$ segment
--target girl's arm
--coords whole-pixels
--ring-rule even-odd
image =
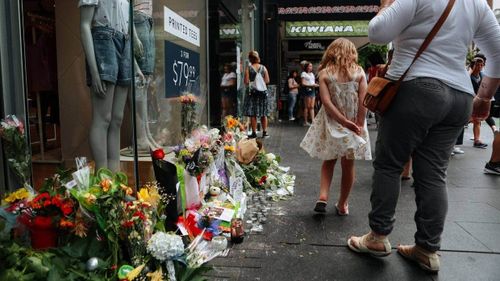
[[[344,127],[356,133],[357,134],[361,134],[361,129],[353,122],[347,119],[337,108],[332,102],[331,100],[327,83],[327,78],[325,73],[321,73],[319,79],[320,80],[319,87],[320,95],[322,103],[328,116],[336,121]]]
[[[363,127],[366,121],[366,118],[367,110],[363,103],[367,90],[367,82],[364,73],[360,67],[358,70],[359,79],[358,96],[358,112],[356,120],[356,125],[360,127]]]
[[[267,84],[271,83],[270,82],[269,74],[266,67],[264,66],[263,65],[264,69],[264,75],[263,79],[264,77],[264,82]]]
[[[295,82],[294,84],[294,80],[293,78],[289,78],[288,81],[288,86],[289,90],[295,89],[299,87],[298,86]]]
[[[245,68],[244,79],[244,83],[247,87],[248,86],[250,81],[249,80],[249,71],[248,66],[247,68]]]

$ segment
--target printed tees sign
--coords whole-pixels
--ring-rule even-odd
[[[171,42],[165,40],[165,77],[166,81],[165,90],[167,98],[176,97],[180,96],[183,91],[187,91],[199,96],[197,89],[199,89],[199,53],[193,51],[182,47]]]
[[[296,22],[286,22],[286,37],[334,37],[341,36],[345,37],[350,36],[368,36],[368,25],[369,21],[300,21]]]
[[[164,7],[164,30],[169,33],[184,40],[193,44],[198,47],[200,47],[200,32],[199,28],[192,24],[188,21],[176,13],[165,6]]]

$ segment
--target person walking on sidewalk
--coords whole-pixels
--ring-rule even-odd
[[[288,96],[289,100],[288,107],[288,115],[289,121],[294,121],[295,119],[293,112],[294,113],[295,106],[297,99],[297,98],[299,91],[299,84],[297,81],[298,73],[296,70],[292,70],[289,75],[287,80]]]
[[[267,90],[262,91],[257,89],[252,84],[258,80],[263,79],[263,82],[267,85],[270,81],[268,72],[265,66],[261,64],[259,55],[257,51],[249,51],[248,58],[251,64],[246,68],[244,76],[244,82],[248,90],[244,105],[244,110],[245,116],[251,117],[250,118],[252,133],[249,137],[252,138],[256,138],[257,121],[257,117],[260,117],[263,132],[262,133],[262,138],[266,138],[269,137],[267,130],[268,121],[267,117],[269,114],[268,105]]]
[[[471,70],[470,71],[470,77],[472,85],[473,85],[474,93],[477,94],[482,80],[482,71],[486,62],[486,57],[482,54],[476,54],[470,65]],[[488,146],[480,140],[481,121],[476,120],[472,120],[473,126],[473,138],[474,142],[473,146],[476,148],[480,148],[484,149]],[[488,116],[489,117],[485,120],[492,130],[494,134],[496,130],[495,122],[492,117]]]
[[[301,83],[302,91],[304,99],[304,111],[303,115],[304,119],[304,126],[309,126],[308,117],[312,122],[314,118],[314,110],[316,91],[318,84],[316,84],[315,76],[313,72],[313,66],[311,62],[307,62],[304,66],[304,70],[301,74]]]
[[[380,12],[369,22],[369,38],[372,43],[385,44],[392,41],[395,47],[393,62],[387,74],[388,79],[397,80],[407,70],[419,48],[448,5],[452,6],[451,12],[429,46],[416,61],[410,69],[390,107],[381,118],[376,144],[372,190],[370,199],[372,208],[369,217],[370,232],[362,236],[351,236],[347,242],[349,249],[359,253],[367,253],[374,256],[385,256],[391,254],[391,245],[388,238],[394,227],[396,207],[400,191],[400,175],[407,158],[412,154],[414,185],[417,209],[414,217],[417,228],[415,235],[415,245],[402,245],[397,247],[398,253],[430,272],[439,272],[440,264],[436,251],[440,250],[441,238],[448,207],[446,172],[452,149],[461,130],[471,116],[478,120],[487,118],[490,105],[490,101],[500,82],[500,27],[486,1],[449,0],[381,0]],[[488,59],[480,89],[475,97],[468,73],[464,67],[468,47],[473,40]]]
[[[331,43],[324,54],[321,63],[322,69],[319,73],[319,91],[323,105],[306,134],[300,145],[311,157],[316,157],[323,160],[320,182],[320,194],[314,210],[320,213],[325,213],[335,165],[339,158],[341,162],[342,172],[340,195],[335,207],[338,215],[344,216],[349,214],[348,203],[348,197],[353,186],[355,174],[354,169],[354,160],[371,160],[371,153],[369,137],[365,118],[367,110],[361,105],[366,93],[367,86],[366,77],[363,70],[357,63],[358,54],[355,45],[350,41],[344,38],[339,38]]]

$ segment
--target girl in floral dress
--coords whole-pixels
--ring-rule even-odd
[[[368,132],[365,120],[366,110],[362,104],[367,88],[366,78],[363,70],[357,63],[357,51],[355,45],[350,41],[344,38],[338,38],[330,44],[323,56],[319,76],[321,101],[323,105],[312,123],[300,145],[310,156],[323,160],[320,182],[320,194],[314,210],[321,213],[326,212],[326,207],[335,166],[337,159],[341,160],[342,174],[340,194],[338,201],[335,205],[337,214],[345,216],[349,214],[348,203],[348,197],[353,185],[355,175],[354,170],[354,160],[371,160],[371,152]]]

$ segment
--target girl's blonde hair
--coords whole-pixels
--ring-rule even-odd
[[[335,72],[342,76],[349,77],[347,78],[352,79],[359,68],[358,63],[357,65],[358,55],[357,50],[354,44],[350,40],[343,38],[338,38],[331,43],[328,47],[323,56],[320,65],[322,69],[329,68],[333,68]]]

